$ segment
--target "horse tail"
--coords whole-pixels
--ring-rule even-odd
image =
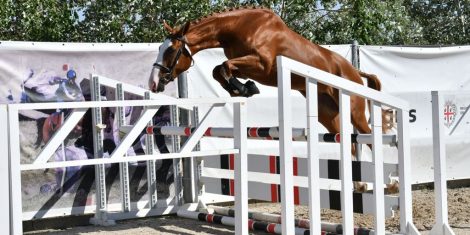
[[[377,76],[373,74],[369,74],[358,70],[359,73],[361,77],[363,77],[367,79],[368,87],[375,90],[380,91],[381,91],[382,86],[380,81]],[[388,131],[392,129],[393,126],[389,119],[390,119],[390,115],[388,111],[384,109],[382,109],[382,129],[383,133],[387,133]],[[371,110],[370,104],[368,101],[369,110]]]
[[[368,87],[374,89],[378,91],[381,91],[381,83],[377,76],[373,74],[369,74],[358,70],[360,76],[366,78],[368,83]]]

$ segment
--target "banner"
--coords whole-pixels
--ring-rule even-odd
[[[95,74],[140,87],[147,88],[152,66],[158,53],[158,44],[115,44],[67,43],[6,42],[1,41],[0,47],[0,103],[25,103],[83,101],[91,99],[90,82],[90,74]],[[95,174],[93,166],[70,167],[22,172],[22,192],[24,219],[40,218],[46,215],[53,216],[50,211],[56,211],[59,215],[84,212],[84,207],[95,205]],[[67,117],[71,109],[60,110],[40,110],[21,112],[20,117],[21,163],[31,163]],[[80,122],[48,161],[64,161],[94,158],[93,146],[92,119],[90,109]],[[130,198],[133,203],[147,200],[147,190],[146,163],[133,162],[129,163]],[[119,143],[118,132],[113,108],[102,108],[102,120],[106,127],[104,131],[104,157],[108,157]],[[120,210],[119,164],[107,164],[106,169],[107,200],[110,205],[117,204],[114,210]],[[172,160],[163,160],[156,163],[159,199],[170,197],[169,187],[172,182]],[[168,107],[162,107],[154,120],[155,125],[168,125],[170,118]],[[126,107],[125,112],[128,125],[134,123],[142,111],[142,107]],[[143,141],[136,141],[126,154],[130,157],[144,153]],[[102,86],[101,91],[101,100],[115,100],[115,89]],[[173,82],[165,90],[166,95],[177,96],[176,86]],[[156,138],[159,151],[168,151],[165,145],[165,138]],[[143,99],[127,93],[124,99]]]
[[[442,93],[444,102],[441,112],[443,112],[446,135],[445,139],[447,155],[447,175],[449,179],[469,179],[470,175],[464,166],[470,165],[470,158],[464,156],[470,156],[470,114],[468,110],[470,106],[470,67],[467,63],[470,59],[470,46],[424,48],[420,47],[400,47],[360,46],[360,69],[366,72],[376,74],[382,82],[382,90],[405,100],[410,103],[409,118],[410,122],[411,154],[413,183],[433,182],[433,173],[432,116],[431,91],[449,91]]]

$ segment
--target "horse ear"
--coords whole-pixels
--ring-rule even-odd
[[[171,33],[170,34],[174,32],[174,30],[171,26],[170,27],[164,19],[163,22],[164,28],[169,32],[167,33]]]
[[[183,36],[186,34],[189,29],[190,25],[190,22],[186,22],[184,26],[182,27],[181,28],[178,33],[178,36],[182,37]]]

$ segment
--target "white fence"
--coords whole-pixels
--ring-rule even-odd
[[[284,57],[277,57],[278,73],[279,99],[280,143],[282,197],[282,228],[283,234],[294,234],[294,218],[293,195],[291,191],[293,187],[292,150],[292,133],[290,92],[291,88],[291,72],[306,77],[307,97],[307,113],[309,172],[309,213],[311,234],[321,234],[320,207],[319,173],[318,147],[318,107],[317,84],[320,83],[339,89],[340,105],[341,166],[341,175],[342,185],[341,204],[344,235],[354,232],[353,213],[353,202],[352,193],[344,193],[353,191],[351,159],[351,139],[352,127],[350,119],[350,96],[354,95],[363,97],[371,101],[371,108],[373,144],[373,159],[375,167],[374,189],[378,189],[378,185],[383,185],[382,133],[381,104],[397,109],[398,133],[398,148],[400,192],[400,232],[406,234],[419,233],[412,222],[412,207],[410,169],[410,149],[408,135],[408,105],[403,101],[386,94],[375,91],[312,67]],[[385,234],[384,197],[384,190],[374,190],[375,220],[374,228],[377,234]]]
[[[0,215],[2,223],[2,234],[21,234],[24,215],[22,211],[21,172],[31,170],[75,166],[95,165],[99,176],[103,165],[111,163],[127,163],[131,161],[151,161],[159,159],[192,158],[225,154],[236,154],[235,179],[236,234],[248,234],[248,182],[246,148],[246,110],[244,98],[212,99],[184,100],[92,101],[88,102],[17,104],[4,105],[0,106],[0,123],[8,130],[0,135],[0,150],[8,159],[8,163],[3,160],[0,170],[2,185],[9,185],[10,192],[6,197],[2,194],[1,206],[9,207],[10,211],[3,210]],[[282,234],[294,234],[292,148],[292,128],[290,120],[290,77],[292,72],[307,77],[308,153],[309,181],[310,229],[312,234],[320,233],[319,164],[317,149],[318,141],[317,84],[321,83],[340,89],[341,137],[341,165],[342,191],[341,198],[344,235],[353,232],[352,199],[353,186],[352,181],[351,153],[350,95],[361,96],[371,101],[372,111],[372,133],[375,177],[374,188],[383,188],[376,185],[383,185],[382,139],[381,104],[398,109],[398,134],[400,193],[400,232],[404,234],[419,234],[412,222],[412,207],[409,154],[407,103],[386,94],[378,92],[284,57],[278,57],[280,141],[282,204]],[[151,154],[151,149],[144,155],[125,158],[125,151],[149,123],[159,105],[175,105],[186,108],[201,105],[211,105],[210,110],[204,117],[188,140],[178,153],[162,154]],[[19,115],[22,110],[41,110],[43,109],[73,109],[70,115],[33,163],[21,163]],[[146,106],[145,110],[140,118],[118,147],[109,158],[101,158],[102,143],[100,136],[102,126],[100,120],[100,107],[123,107],[125,106]],[[89,108],[93,108],[94,118],[95,159],[55,162],[48,161],[50,157]],[[226,103],[234,104],[234,148],[202,151],[192,151],[197,143],[209,127],[214,126],[218,111]],[[436,146],[435,158],[436,170],[436,200],[437,222],[434,230],[438,235],[442,231],[451,234],[447,219],[445,172],[440,169],[446,165],[441,150]],[[384,203],[384,190],[374,190],[375,220],[375,234],[385,234]],[[110,219],[102,186],[105,182],[97,182],[95,221],[102,224],[108,223]],[[130,210],[123,195],[122,212],[126,213]],[[148,206],[152,207],[156,205],[149,200]],[[95,89],[99,82],[91,86]],[[441,112],[435,111],[436,116]],[[436,141],[443,139],[436,137]],[[99,181],[105,178],[98,177]]]
[[[5,218],[2,222],[2,228],[10,228],[3,234],[21,234],[24,216],[22,210],[22,195],[21,172],[33,170],[77,166],[94,165],[96,170],[96,205],[94,223],[105,224],[112,223],[113,216],[107,212],[106,191],[104,184],[104,164],[117,163],[125,163],[139,161],[151,161],[160,159],[191,158],[205,156],[211,156],[223,154],[234,154],[243,156],[237,158],[238,165],[242,170],[236,175],[236,179],[246,177],[243,171],[246,167],[246,155],[243,157],[246,138],[246,127],[245,123],[246,115],[244,98],[221,98],[219,99],[210,99],[150,100],[118,101],[102,101],[55,103],[9,104],[7,112],[6,106],[2,106],[1,113],[2,124],[9,129],[7,138],[2,138],[2,151],[9,150],[4,156],[9,156],[9,163],[2,161],[2,166],[10,169],[10,177],[2,178],[2,184],[9,185],[11,195],[2,202],[10,202],[6,208],[10,208],[11,212],[2,214]],[[200,105],[211,105],[211,110],[198,125],[198,127],[179,152],[167,154],[149,154],[130,157],[125,157],[125,153],[140,132],[147,125],[161,105],[174,105],[182,107],[192,107]],[[46,109],[73,109],[69,116],[47,144],[35,160],[31,163],[21,163],[21,158],[19,124],[18,116],[21,111],[28,110],[43,110]],[[108,158],[102,158],[102,150],[103,144],[101,135],[102,127],[100,109],[104,107],[134,107],[141,106],[147,107],[135,124],[136,131],[132,131],[123,139],[121,143]],[[60,162],[49,161],[49,159],[73,128],[78,123],[89,108],[92,108],[94,121],[93,128],[95,159],[66,161]],[[233,104],[235,112],[234,123],[236,137],[234,141],[234,148],[208,151],[193,151],[194,147],[209,126],[214,125],[218,112],[226,104]],[[239,210],[243,208],[247,209],[246,183],[242,184],[247,179],[242,180],[236,180],[237,196],[236,203]],[[136,211],[130,211],[124,205],[121,212],[135,216]],[[149,201],[150,209],[156,205]],[[91,88],[97,88],[93,84]],[[245,164],[242,168],[241,164]]]

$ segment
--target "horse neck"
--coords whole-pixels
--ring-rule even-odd
[[[186,35],[187,41],[193,55],[194,54],[205,49],[221,47],[221,43],[219,39],[221,32],[221,28],[216,26],[214,20],[207,20],[209,21],[199,23],[191,26]]]

